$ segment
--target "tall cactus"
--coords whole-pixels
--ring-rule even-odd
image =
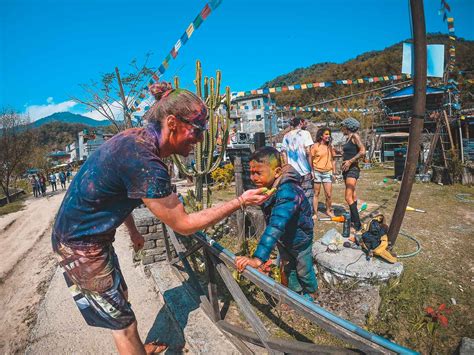
[[[196,86],[196,93],[206,104],[208,111],[208,118],[209,126],[208,130],[204,132],[204,138],[202,142],[196,144],[194,151],[195,165],[190,168],[186,167],[179,156],[173,155],[173,160],[183,174],[193,178],[195,186],[196,205],[198,209],[202,209],[203,205],[203,197],[204,186],[207,187],[207,194],[206,203],[209,208],[211,204],[211,192],[206,177],[219,166],[225,153],[229,133],[230,121],[230,88],[226,86],[225,93],[223,100],[220,95],[221,73],[218,69],[216,73],[216,79],[204,77],[204,88],[202,85],[202,69],[199,59],[196,63],[196,79],[193,81]],[[222,143],[220,153],[216,160],[213,159],[213,154],[217,145],[220,132],[222,132]],[[223,101],[226,111],[225,116],[215,113]],[[179,87],[179,80],[175,77],[175,87]]]

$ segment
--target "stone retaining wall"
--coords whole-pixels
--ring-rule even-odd
[[[138,231],[141,233],[145,240],[144,247],[144,252],[142,258],[142,264],[147,265],[159,261],[166,260],[166,251],[162,226],[160,221],[146,208],[138,208],[133,211],[133,215]]]

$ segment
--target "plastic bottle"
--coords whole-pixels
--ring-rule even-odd
[[[350,227],[351,221],[350,214],[346,212],[342,215],[344,216],[343,229],[342,235],[344,238],[348,238],[350,235]]]

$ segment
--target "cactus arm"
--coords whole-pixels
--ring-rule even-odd
[[[193,177],[196,175],[196,171],[193,169],[188,169],[177,155],[172,155],[172,159],[174,163],[182,173],[186,175],[186,176]]]
[[[199,60],[196,63],[196,77],[195,81],[196,89],[196,93],[198,97],[202,98],[202,73],[201,64]]]

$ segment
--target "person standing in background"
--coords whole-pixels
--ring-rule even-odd
[[[306,126],[306,122],[299,117],[295,117],[289,122],[292,128],[283,138],[281,151],[284,163],[289,164],[301,175],[302,179],[301,185],[309,201],[313,201],[313,179],[312,174],[310,149],[314,142],[309,132],[305,130]]]
[[[359,160],[365,156],[366,150],[358,133],[357,133],[360,127],[360,122],[353,118],[346,118],[341,124],[342,133],[348,138],[343,146],[343,157],[342,172],[345,184],[345,198],[350,210],[351,222],[356,232],[360,231],[362,227],[358,210],[357,203],[356,187],[360,174],[360,169],[358,163]]]
[[[323,186],[326,198],[326,214],[330,217],[335,217],[332,208],[332,184],[336,168],[334,158],[336,153],[331,143],[331,130],[326,127],[318,129],[316,136],[316,142],[310,149],[311,157],[314,181],[314,197],[313,202],[314,214],[313,218],[317,220],[318,203],[318,199],[322,185]]]

